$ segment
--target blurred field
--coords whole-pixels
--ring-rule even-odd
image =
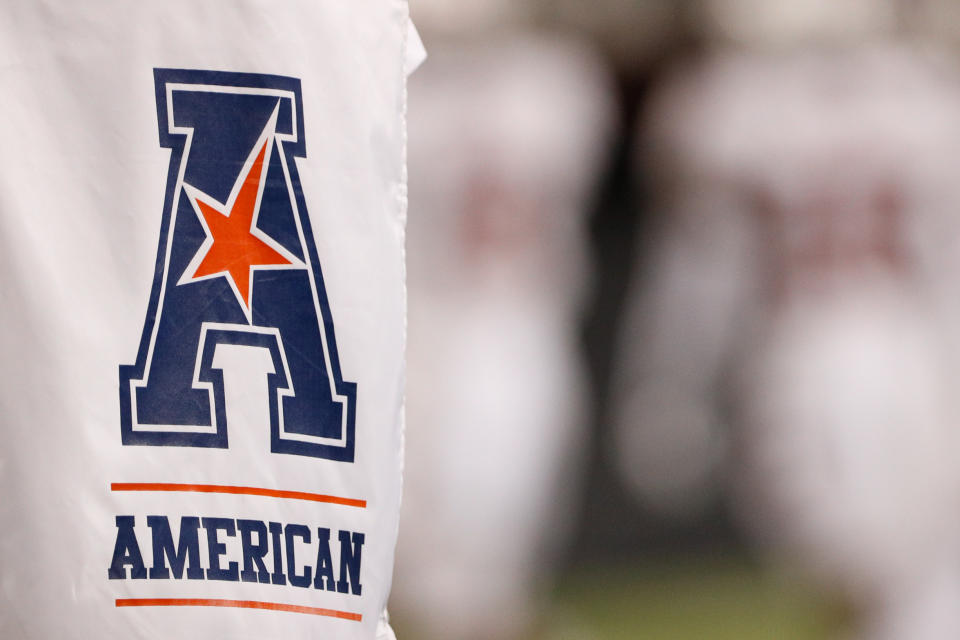
[[[960,531],[956,371],[960,364],[960,316],[955,275],[960,271],[960,194],[954,150],[960,137],[960,37],[960,3],[943,0],[643,0],[410,0],[432,58],[410,81],[410,342],[405,492],[392,611],[400,640],[837,639],[941,640],[960,637]],[[546,599],[532,587],[541,575],[561,577]],[[855,608],[815,589],[832,584]],[[776,566],[750,540],[779,555]],[[527,631],[531,609],[540,625]]]
[[[697,561],[688,557],[680,560],[571,571],[555,591],[546,629],[535,640],[678,640],[699,639],[722,640],[816,640],[837,637],[843,618],[838,608],[816,594],[806,591],[785,579],[762,571],[743,561],[709,559]]]

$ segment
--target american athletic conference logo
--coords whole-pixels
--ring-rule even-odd
[[[136,363],[119,367],[122,443],[126,445],[229,447],[222,371],[213,365],[217,344],[244,345],[268,349],[274,369],[267,377],[272,452],[353,462],[357,384],[342,380],[333,324],[307,210],[294,157],[306,157],[300,80],[270,75],[167,69],[154,70],[161,147],[171,150],[155,274]]]

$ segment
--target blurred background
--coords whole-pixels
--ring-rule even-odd
[[[400,640],[802,639],[937,640],[960,638],[960,396],[954,391],[960,367],[960,105],[960,3],[940,0],[411,0],[411,12],[431,56],[409,83],[409,351],[405,491],[390,612]]]

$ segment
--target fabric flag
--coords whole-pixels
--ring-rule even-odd
[[[0,15],[0,594],[0,638],[313,638],[368,639],[393,637],[385,620],[401,491],[405,325],[405,79],[424,55],[402,0],[58,1],[10,0]]]

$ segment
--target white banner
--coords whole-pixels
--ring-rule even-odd
[[[404,360],[405,74],[421,57],[408,53],[408,8],[404,0],[58,1],[12,0],[0,16],[0,599],[0,638],[365,638],[391,636],[382,619],[390,585],[401,485]]]

